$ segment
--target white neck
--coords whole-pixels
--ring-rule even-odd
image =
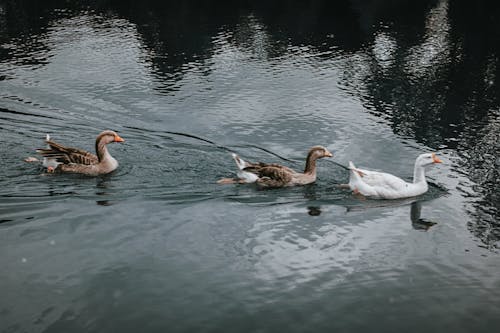
[[[415,164],[414,171],[413,182],[414,184],[421,183],[426,183],[425,170],[425,168],[426,167]]]

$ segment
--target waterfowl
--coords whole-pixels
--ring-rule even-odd
[[[47,148],[43,149],[37,149],[36,151],[43,156],[43,166],[46,167],[48,172],[55,172],[78,173],[93,176],[110,173],[118,167],[118,163],[116,159],[111,156],[106,145],[113,142],[122,142],[126,141],[113,131],[107,130],[100,133],[96,138],[95,145],[96,155],[81,149],[66,147],[51,140],[48,134],[46,140]],[[34,161],[29,158],[25,161]]]
[[[393,175],[387,173],[365,170],[356,168],[352,162],[349,162],[350,177],[347,186],[356,194],[360,194],[364,196],[380,199],[394,199],[411,197],[421,195],[427,191],[428,187],[425,176],[425,166],[443,162],[433,153],[426,153],[418,156],[415,163],[414,170],[413,183],[407,182]]]
[[[322,146],[314,146],[309,151],[307,156],[305,169],[303,173],[294,170],[285,166],[277,164],[269,164],[260,162],[256,163],[246,162],[233,152],[232,156],[236,163],[238,168],[237,178],[223,178],[217,182],[221,184],[240,183],[255,183],[263,187],[281,187],[299,185],[303,185],[313,183],[316,179],[316,161],[321,158],[326,157],[333,157],[332,153]]]

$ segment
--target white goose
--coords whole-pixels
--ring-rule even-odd
[[[433,153],[426,153],[418,156],[415,163],[414,172],[413,183],[409,183],[393,175],[387,173],[365,170],[356,168],[352,162],[349,162],[350,175],[349,182],[345,187],[349,187],[355,194],[360,194],[364,196],[380,199],[394,199],[411,197],[420,195],[424,193],[428,190],[428,185],[425,176],[425,166],[443,162]]]

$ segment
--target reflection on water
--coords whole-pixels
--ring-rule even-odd
[[[411,204],[410,218],[412,223],[412,227],[417,230],[421,230],[426,231],[431,227],[436,224],[437,224],[437,222],[429,221],[431,220],[421,218],[421,212],[422,204],[420,201],[416,201]]]
[[[499,47],[498,8],[493,4],[439,0],[413,1],[255,1],[247,2],[153,1],[0,1],[0,155],[4,168],[0,169],[0,293],[0,330],[8,332],[41,331],[218,331],[225,330],[274,332],[363,331],[490,331],[498,326],[499,298],[498,286],[500,131]],[[112,150],[121,165],[114,173],[101,178],[41,174],[41,169],[21,161],[43,143],[46,133],[92,151],[94,135],[106,128],[122,131],[128,142]],[[415,156],[424,151],[437,151],[448,162],[428,172],[431,187],[422,197],[398,201],[361,200],[335,187],[349,178],[344,166],[349,160],[410,178]],[[216,180],[234,171],[232,151],[254,160],[264,160],[302,168],[306,149],[321,143],[334,153],[334,162],[320,163],[316,185],[263,191],[251,186],[217,186]]]
[[[316,206],[308,206],[307,208],[309,216],[319,216],[321,213],[321,208]]]
[[[112,175],[106,175],[102,177],[100,177],[96,186],[97,190],[95,194],[98,196],[102,196],[104,198],[109,195],[112,194],[107,191],[107,190],[110,185],[110,181],[109,179]],[[96,200],[97,205],[105,206],[109,206],[113,204],[111,200],[100,199],[102,200]],[[104,179],[104,178],[108,178],[108,179]]]

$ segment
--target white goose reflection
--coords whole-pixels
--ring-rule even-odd
[[[437,224],[438,223],[427,219],[425,219],[421,218],[421,213],[422,201],[416,201],[411,204],[410,217],[412,225],[413,228],[417,230],[426,231],[431,227]]]
[[[382,271],[392,271],[395,267],[404,266],[405,258],[386,249],[408,241],[412,237],[412,230],[428,231],[436,222],[421,217],[423,201],[410,200],[396,201],[367,200],[347,208],[342,205],[312,204],[305,207],[299,204],[285,204],[274,210],[268,210],[258,215],[254,227],[247,232],[247,241],[255,272],[259,279],[266,280],[272,284],[287,281],[285,288],[293,288],[313,280],[323,280],[329,286],[344,282],[354,271],[362,271],[374,265]],[[304,223],[303,214],[310,215],[309,223]],[[409,219],[412,227],[407,224]],[[408,209],[411,213],[408,219]]]

